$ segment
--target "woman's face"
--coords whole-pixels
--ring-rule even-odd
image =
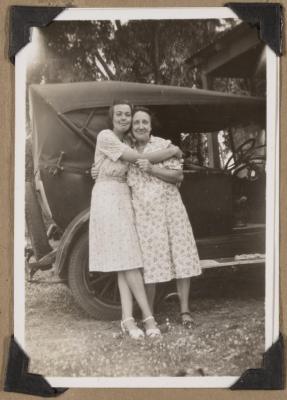
[[[136,141],[144,142],[148,142],[150,137],[151,129],[151,119],[149,114],[143,111],[138,111],[134,114],[132,122],[132,131]]]
[[[130,129],[132,116],[130,106],[127,104],[118,104],[113,107],[113,127],[115,131],[121,133],[125,133]]]

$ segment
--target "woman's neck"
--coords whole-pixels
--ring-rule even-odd
[[[139,152],[143,151],[146,146],[148,143],[148,141],[143,141],[137,140],[136,143],[136,147]]]
[[[121,132],[114,129],[113,130],[114,134],[122,141],[125,135],[125,132]]]

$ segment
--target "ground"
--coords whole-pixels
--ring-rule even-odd
[[[139,341],[135,341],[121,334],[119,321],[108,322],[95,320],[89,317],[75,304],[68,288],[62,283],[52,283],[45,279],[45,272],[38,272],[34,283],[26,282],[26,350],[30,358],[30,371],[48,376],[92,377],[105,376],[240,376],[246,369],[260,367],[264,350],[264,295],[254,295],[252,290],[240,295],[230,293],[226,296],[197,296],[191,300],[191,309],[195,322],[194,329],[188,330],[179,324],[177,298],[163,302],[158,309],[156,317],[163,332],[162,339],[145,338]]]

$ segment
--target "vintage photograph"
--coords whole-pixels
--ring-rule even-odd
[[[273,288],[266,284],[266,276],[270,283],[275,270],[274,249],[275,215],[268,216],[268,210],[276,210],[276,135],[269,137],[268,125],[267,58],[273,56],[259,37],[257,29],[234,17],[197,17],[195,12],[169,16],[145,18],[111,11],[109,18],[99,16],[89,20],[57,19],[46,27],[32,29],[31,42],[16,60],[19,78],[16,82],[16,130],[21,132],[21,145],[16,142],[15,208],[25,223],[16,224],[16,237],[23,237],[15,249],[15,269],[25,270],[16,281],[15,330],[30,360],[30,371],[48,377],[50,381],[81,385],[80,378],[143,378],[141,386],[161,385],[160,380],[166,378],[176,386],[190,387],[193,378],[206,380],[206,385],[227,387],[250,368],[260,368],[267,345],[266,336],[275,318],[272,314]],[[208,378],[217,378],[219,383],[208,384]]]

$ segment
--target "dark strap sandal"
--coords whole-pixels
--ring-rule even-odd
[[[180,313],[181,319],[181,323],[185,328],[189,329],[193,328],[195,324],[193,319],[183,319],[182,317],[185,315],[189,315],[187,316],[191,317],[191,313],[189,312],[182,312]]]

